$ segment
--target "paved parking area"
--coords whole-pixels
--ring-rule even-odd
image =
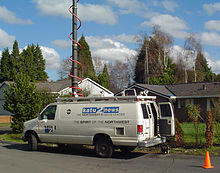
[[[171,155],[154,154],[132,153],[128,155],[123,155],[122,153],[118,152],[115,153],[112,158],[105,159],[97,157],[94,151],[90,149],[86,148],[73,148],[70,150],[65,149],[61,149],[57,147],[41,146],[39,147],[39,151],[31,152],[26,149],[27,148],[26,144],[4,144],[0,143],[0,168],[1,172],[8,173],[20,172],[25,173],[37,173],[41,172],[44,173],[64,173],[68,172],[87,173],[133,173],[137,172],[142,173],[200,173],[206,172],[219,173],[220,169],[220,157],[212,157],[211,160],[213,166],[214,164],[214,169],[207,170],[201,167],[204,163],[204,156]]]

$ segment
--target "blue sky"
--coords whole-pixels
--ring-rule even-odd
[[[220,0],[142,0],[79,0],[78,7],[78,14],[82,21],[82,26],[78,31],[78,38],[83,34],[90,46],[93,58],[96,56],[106,61],[119,60],[124,61],[126,57],[132,57],[136,55],[138,46],[134,38],[144,32],[151,35],[153,25],[159,25],[161,30],[171,35],[174,39],[174,45],[173,50],[179,52],[183,51],[184,39],[189,33],[194,33],[201,42],[203,46],[203,52],[207,59],[210,66],[215,73],[220,73]],[[57,71],[62,61],[71,55],[71,43],[67,37],[71,31],[71,16],[67,9],[72,4],[72,0],[0,0],[0,56],[5,47],[11,48],[15,39],[18,40],[19,48],[22,49],[29,44],[39,44],[46,60],[46,70],[50,78],[54,81],[58,79]]]

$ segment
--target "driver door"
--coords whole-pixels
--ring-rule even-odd
[[[50,105],[40,114],[39,118],[38,131],[38,135],[40,139],[41,142],[57,143],[57,136],[56,132],[57,128],[57,119],[56,121],[57,113],[57,106],[55,105]]]

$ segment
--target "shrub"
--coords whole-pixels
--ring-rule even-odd
[[[214,134],[214,127],[213,120],[213,116],[211,111],[209,111],[207,116],[206,127],[205,137],[206,139],[206,144],[207,148],[209,148],[213,146]]]
[[[178,146],[182,146],[184,142],[183,141],[183,131],[179,122],[177,118],[175,118],[175,145]]]

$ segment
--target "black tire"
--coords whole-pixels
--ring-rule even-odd
[[[132,152],[135,148],[136,147],[126,146],[122,146],[124,147],[120,147],[121,152],[125,154],[128,154]]]
[[[112,156],[113,152],[113,145],[110,139],[105,138],[103,139],[98,139],[95,144],[95,150],[97,154],[98,155],[103,158],[108,158]]]
[[[37,149],[38,144],[36,136],[33,134],[29,134],[28,137],[28,150],[31,151],[36,151]]]

